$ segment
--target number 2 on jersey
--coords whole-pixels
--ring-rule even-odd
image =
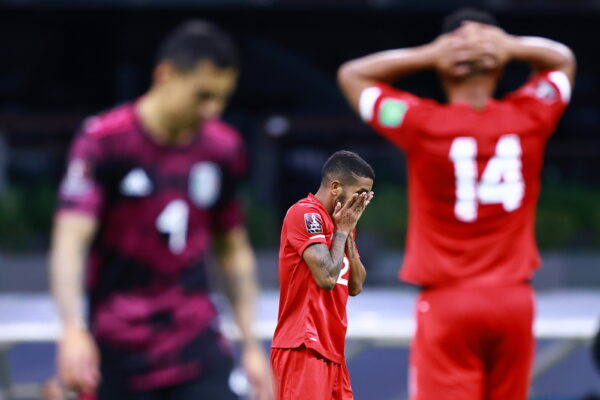
[[[349,260],[344,255],[343,260],[343,266],[341,270],[336,283],[339,284],[348,286],[348,280],[344,278],[342,278],[348,271],[350,267],[349,262]]]
[[[496,146],[495,154],[489,161],[484,170],[480,181],[478,183],[477,154],[477,143],[474,137],[458,137],[454,139],[450,150],[449,157],[454,164],[456,183],[456,198],[454,210],[456,218],[464,222],[472,222],[477,219],[478,211],[478,204],[502,204],[505,211],[510,212],[520,207],[525,191],[525,186],[522,174],[521,145],[519,138],[516,134],[508,134],[500,137]]]

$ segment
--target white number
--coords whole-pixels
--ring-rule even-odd
[[[343,278],[342,277],[348,272],[350,265],[349,266],[349,261],[344,255],[343,260],[343,267],[340,272],[338,279],[336,283],[348,286],[348,280]]]
[[[455,214],[458,219],[465,222],[474,222],[477,217],[478,202],[482,204],[502,204],[505,211],[510,212],[520,207],[525,191],[525,186],[522,174],[522,165],[521,158],[522,152],[519,137],[515,134],[508,134],[500,137],[495,150],[495,155],[489,161],[484,171],[480,182],[477,182],[477,141],[471,137],[459,137],[453,140],[449,156],[454,164],[456,183],[456,191]]]
[[[159,232],[169,235],[168,241],[170,250],[174,253],[179,254],[185,249],[186,243],[188,222],[189,210],[187,203],[184,200],[179,199],[169,202],[157,218],[156,227]]]

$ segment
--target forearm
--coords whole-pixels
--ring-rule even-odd
[[[338,82],[340,87],[350,102],[351,105],[356,108],[358,103],[358,99],[362,90],[379,82],[390,83],[403,76],[411,74],[418,71],[434,68],[436,63],[436,49],[432,43],[417,47],[392,50],[380,52],[347,62],[340,67],[338,71]]]
[[[341,232],[334,232],[332,242],[330,249],[330,255],[329,259],[325,258],[321,264],[321,269],[326,273],[328,278],[332,281],[332,287],[334,286],[339,276],[342,267],[344,254],[345,244],[348,234]]]
[[[52,293],[58,308],[64,327],[82,327],[86,326],[85,321],[83,285],[83,275],[85,260],[85,256],[82,252],[68,249],[66,247],[53,249],[50,258],[51,286]]]
[[[346,253],[350,264],[349,287],[349,293],[351,296],[355,296],[359,294],[362,290],[363,284],[366,278],[366,271],[364,267],[360,258],[356,252],[355,248],[355,244],[351,237],[348,240]]]
[[[219,261],[222,272],[222,281],[223,291],[230,303],[234,314],[235,319],[240,331],[242,343],[248,345],[257,343],[252,330],[254,318],[255,307],[258,290],[258,283],[256,277],[256,267],[254,254],[249,244],[244,243],[233,246],[235,248],[221,248],[219,252]]]
[[[531,65],[534,69],[539,71],[548,70],[562,70],[572,79],[574,74],[575,64],[575,59],[571,50],[564,44],[544,38],[538,37],[513,37],[511,44],[510,53],[513,59],[523,61]]]
[[[85,327],[84,286],[84,276],[88,247],[96,228],[95,218],[89,216],[76,214],[65,214],[58,217],[55,222],[52,238],[52,243],[49,260],[50,268],[50,279],[51,289],[63,323],[65,327]]]

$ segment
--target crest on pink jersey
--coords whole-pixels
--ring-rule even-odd
[[[317,213],[304,213],[304,219],[305,223],[307,232],[310,234],[323,233],[323,224],[321,216]]]

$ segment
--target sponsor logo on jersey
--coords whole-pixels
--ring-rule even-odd
[[[307,232],[310,234],[323,233],[323,225],[321,216],[317,213],[304,213],[304,219]]]
[[[408,106],[405,101],[389,98],[385,98],[381,103],[379,111],[379,123],[383,126],[391,128],[396,128],[401,125],[408,110]]]
[[[121,192],[123,195],[135,197],[142,197],[146,196],[150,194],[153,188],[152,182],[146,173],[142,168],[135,168],[126,175],[121,182],[120,187]]]

